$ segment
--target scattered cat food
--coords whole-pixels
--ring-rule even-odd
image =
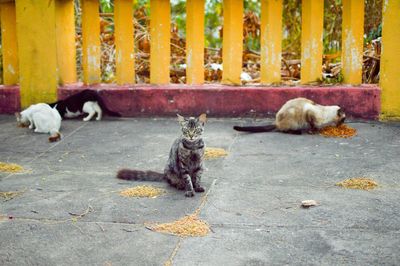
[[[357,134],[357,130],[348,126],[348,125],[343,124],[341,125],[336,127],[334,126],[327,126],[320,130],[320,135],[327,137],[332,137],[349,138],[354,136]]]
[[[215,158],[224,157],[228,155],[227,151],[221,148],[217,148],[207,147],[205,149],[205,153],[204,158],[206,159],[210,159]]]
[[[155,198],[159,196],[164,193],[165,193],[165,190],[151,186],[147,185],[142,185],[144,186],[138,186],[130,188],[120,191],[119,195],[126,197],[142,197]]]
[[[184,237],[191,237],[206,236],[210,232],[210,228],[208,224],[204,221],[198,218],[197,214],[191,214],[171,223],[157,224],[153,226],[149,226],[148,228],[153,231],[164,233],[168,233],[179,236]]]
[[[319,204],[314,200],[304,200],[301,202],[301,206],[304,208],[308,208],[313,206],[317,206]]]
[[[23,167],[17,164],[9,163],[0,162],[0,172],[2,172],[15,173],[24,171]]]
[[[347,179],[341,182],[336,183],[336,186],[339,186],[345,188],[356,189],[367,190],[371,190],[377,187],[378,186],[377,182],[369,178],[363,177],[359,177],[357,178],[353,178]]]
[[[3,201],[7,201],[11,200],[16,197],[24,193],[26,189],[25,189],[21,191],[13,191],[1,192],[0,190],[0,198],[3,198]]]

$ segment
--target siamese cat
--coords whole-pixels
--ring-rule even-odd
[[[113,116],[121,117],[119,113],[109,110],[98,93],[97,91],[87,89],[80,92],[66,98],[67,99],[57,101],[57,102],[49,104],[52,107],[56,106],[57,109],[62,117],[68,118],[72,118],[77,117],[85,113],[89,114],[83,118],[83,121],[87,121],[91,120],[97,113],[96,120],[101,120],[103,113]]]
[[[201,176],[203,169],[203,162],[205,146],[202,136],[206,119],[206,114],[203,114],[196,118],[194,117],[185,118],[179,115],[178,116],[178,120],[181,127],[182,135],[174,141],[170,150],[169,157],[163,173],[160,173],[152,171],[145,171],[126,169],[119,170],[116,178],[127,180],[160,181],[166,181],[172,186],[180,190],[185,190],[185,197],[193,197],[196,192],[204,192],[205,190],[200,184]]]
[[[310,100],[305,98],[296,98],[286,102],[280,109],[276,115],[274,124],[262,126],[234,126],[233,128],[238,131],[255,132],[266,132],[277,131],[285,133],[300,134],[305,130],[309,131],[309,133],[315,133],[320,129],[328,125],[335,125],[337,126],[344,123],[346,116],[344,112],[340,107],[335,105],[331,106],[325,106],[317,104]]]
[[[61,135],[59,131],[61,124],[61,117],[58,111],[55,108],[57,107],[51,108],[48,104],[42,103],[32,105],[20,113],[15,113],[17,121],[19,126],[29,126],[29,129],[34,129],[34,132],[39,133],[50,133],[49,141],[52,142],[57,141],[61,139]]]

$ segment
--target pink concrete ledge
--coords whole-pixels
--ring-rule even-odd
[[[167,85],[163,86],[149,85],[120,86],[112,84],[104,84],[85,86],[80,84],[61,86],[58,91],[58,97],[62,99],[84,89],[97,89],[110,109],[120,112],[125,116],[173,116],[177,113],[195,115],[206,112],[212,117],[272,116],[287,100],[297,97],[306,97],[324,105],[338,104],[345,110],[348,115],[354,118],[377,119],[380,112],[380,88],[376,85],[319,87],[315,86],[293,87],[230,86],[218,85],[201,85],[197,86],[177,85]],[[20,95],[18,86],[8,86],[0,85],[0,114],[11,114],[20,110]]]
[[[119,112],[126,116],[173,116],[177,113],[185,115],[197,115],[205,111],[210,117],[227,117],[260,116],[273,116],[287,100],[298,97],[305,97],[313,100],[318,103],[326,105],[339,105],[345,110],[347,115],[354,118],[371,119],[378,119],[380,111],[380,88],[376,85],[346,86],[347,85],[323,87],[314,86],[292,87],[272,87],[208,85],[189,86],[185,85],[139,85],[121,86],[110,84],[104,84],[85,86],[81,84],[74,84],[61,87],[58,92],[59,98],[62,99],[84,89],[98,90],[111,110]]]
[[[20,98],[19,87],[15,85],[16,86],[10,86],[0,85],[0,114],[12,114],[20,110]]]

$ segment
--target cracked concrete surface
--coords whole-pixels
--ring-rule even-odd
[[[0,200],[0,265],[162,265],[170,260],[176,265],[400,265],[400,260],[400,173],[400,123],[356,122],[350,124],[358,130],[358,135],[350,139],[327,138],[309,135],[295,136],[278,133],[248,134],[238,133],[232,130],[232,125],[245,122],[238,119],[210,119],[205,131],[206,146],[223,148],[229,151],[228,157],[207,161],[203,182],[209,193],[199,216],[211,225],[212,231],[207,237],[185,238],[153,232],[145,228],[146,223],[173,221],[193,212],[200,206],[204,194],[198,194],[193,198],[185,198],[182,192],[174,190],[163,183],[151,183],[167,190],[166,195],[153,199],[124,198],[117,194],[122,189],[143,183],[118,180],[114,177],[118,168],[125,167],[141,169],[162,170],[167,159],[170,145],[180,132],[175,119],[139,119],[127,118],[85,123],[78,120],[64,120],[62,127],[63,141],[49,144],[46,135],[33,133],[23,128],[17,128],[13,116],[0,116],[0,161],[20,164],[29,171],[18,174],[0,173],[0,191],[26,191],[21,195],[7,201]],[[371,177],[379,183],[378,189],[370,191],[348,190],[333,186],[337,181],[358,176]],[[306,199],[316,199],[321,205],[308,209],[300,209],[300,202]],[[69,213],[86,215],[77,217]]]

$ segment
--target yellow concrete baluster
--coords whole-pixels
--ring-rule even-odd
[[[57,47],[57,63],[59,74],[59,80],[60,84],[64,84],[73,83],[77,81],[76,69],[76,55],[75,32],[74,5],[74,0],[64,0],[62,1],[55,1],[56,15],[56,25]]]
[[[282,32],[282,0],[262,0],[261,3],[261,83],[266,84],[277,83],[281,81],[281,54]]]
[[[17,0],[16,5],[17,33],[18,54],[20,75],[20,85],[21,105],[23,109],[34,103],[43,102],[54,102],[57,98],[57,73],[55,15],[55,1],[45,1]]]
[[[168,84],[170,80],[169,69],[170,65],[170,1],[169,0],[150,0],[150,6],[151,10],[150,19],[150,33],[151,37],[150,48],[150,82],[154,84]]]
[[[400,54],[400,36],[399,32],[400,26],[400,0],[387,0],[383,2],[383,13],[382,46],[381,64],[380,73],[380,84],[382,91],[381,99],[382,103],[381,105],[382,111],[382,118],[389,119],[400,119],[400,72],[399,68]]]
[[[99,83],[101,80],[100,57],[101,57],[100,36],[100,29],[99,6],[99,0],[82,0],[82,44],[82,52],[83,56],[82,60],[83,74],[83,80],[85,84]]]
[[[135,64],[134,51],[134,45],[133,12],[133,4],[132,0],[115,0],[114,5],[114,15],[115,35],[116,57],[116,78],[118,84],[131,84],[135,82],[135,69],[134,62]]]
[[[204,83],[204,0],[188,0],[186,3],[187,16],[186,27],[186,63],[187,67],[186,70],[187,84],[200,84]]]
[[[223,14],[224,18],[223,33],[223,70],[222,83],[229,84],[241,84],[240,76],[242,71],[243,38],[243,0],[223,0]]]
[[[344,78],[344,82],[350,84],[362,84],[363,47],[364,5],[364,0],[343,0],[342,39],[342,73]]]
[[[16,18],[15,3],[11,2],[6,3],[0,3],[0,10],[2,41],[2,46],[3,68],[3,83],[6,85],[18,84],[19,74],[18,57],[16,27]]]
[[[323,14],[324,0],[302,0],[302,25],[301,48],[301,83],[304,84],[312,82],[322,78],[322,67],[323,45]]]

